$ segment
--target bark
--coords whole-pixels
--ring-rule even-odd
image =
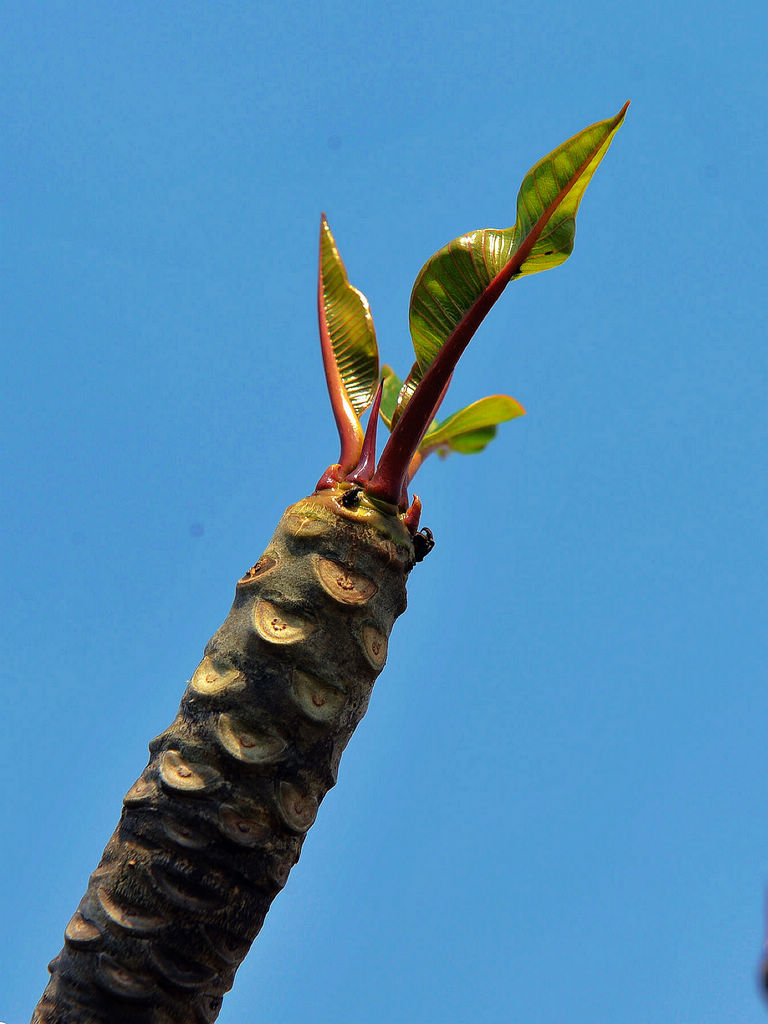
[[[379,511],[363,496],[356,507],[345,508],[340,489],[323,491],[287,509],[265,554],[239,582],[230,615],[208,644],[170,727],[150,744],[150,762],[125,797],[121,819],[66,930],[64,947],[48,967],[52,976],[31,1020],[35,1024],[205,1024],[214,1021],[271,903],[285,883],[326,791],[334,785],[341,754],[367,707],[373,683],[383,667],[392,624],[406,606],[405,582],[415,559],[410,534],[398,518]]]

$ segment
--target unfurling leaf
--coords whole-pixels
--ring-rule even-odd
[[[434,254],[418,275],[411,296],[410,327],[417,359],[424,374],[446,341],[457,329],[473,306],[491,290],[500,292],[510,279],[548,269],[565,261],[573,249],[576,213],[585,190],[624,118],[626,105],[616,117],[600,122],[578,133],[536,164],[525,176],[517,198],[517,221],[512,228],[477,230],[456,239]]]
[[[381,416],[388,428],[392,430],[392,421],[397,405],[397,400],[403,383],[401,379],[389,365],[383,365],[381,372],[383,383],[383,390],[380,411]]]
[[[441,423],[433,422],[410,463],[408,475],[410,481],[428,454],[436,451],[443,458],[452,451],[464,454],[472,454],[482,451],[496,435],[498,423],[523,415],[525,411],[517,401],[508,396],[495,395],[483,398],[447,418]]]
[[[347,273],[326,219],[322,217],[321,227],[322,288],[324,312],[331,345],[343,384],[355,411],[360,415],[370,406],[378,381],[378,351],[374,326],[369,304],[363,293],[349,283]]]
[[[428,454],[437,451],[442,457],[453,451],[464,454],[472,454],[483,450],[496,435],[496,428],[499,423],[521,416],[525,411],[520,403],[508,396],[496,395],[483,398],[448,417],[442,422],[433,421],[428,430],[411,463],[409,477],[413,476]],[[393,418],[398,406],[398,398],[403,395],[404,384],[390,366],[384,366],[382,370],[383,384],[383,395],[381,405],[381,416],[391,431]]]
[[[521,405],[511,397],[502,395],[484,397],[439,423],[434,423],[428,431],[419,449],[423,457],[432,450],[448,449],[466,454],[480,451],[492,440],[496,433],[496,426],[500,423],[524,415],[525,411]]]
[[[359,417],[371,405],[378,381],[378,350],[372,316],[368,302],[364,294],[351,285],[324,214],[321,219],[318,294],[318,313],[323,361],[330,398],[341,441],[340,464],[349,470],[356,462],[361,450],[363,434]]]
[[[450,450],[463,454],[474,454],[481,451],[495,438],[497,431],[496,426],[488,426],[454,438],[450,444],[450,448],[440,446],[437,450],[440,457],[444,458],[448,455]]]

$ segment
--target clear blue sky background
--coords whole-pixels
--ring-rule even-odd
[[[371,300],[383,356],[403,373],[412,360],[406,317],[412,279],[435,248],[470,229],[513,222],[517,187],[529,166],[575,131],[634,102],[581,207],[574,256],[562,267],[512,285],[483,328],[457,377],[448,410],[489,392],[508,391],[529,409],[482,455],[425,466],[418,487],[439,546],[412,576],[408,612],[395,628],[387,667],[285,891],[279,896],[219,1018],[225,1024],[476,1024],[717,1024],[765,1019],[755,986],[768,868],[768,688],[766,684],[766,365],[765,326],[766,8],[764,2],[518,3],[76,3],[6,1],[0,20],[3,129],[0,616],[2,629],[0,1021],[27,1022],[69,918],[118,818],[121,798],[146,762],[146,743],[170,721],[205,642],[227,613],[235,580],[263,550],[284,507],[308,492],[338,450],[320,371],[314,303],[318,214],[326,210],[352,279]]]

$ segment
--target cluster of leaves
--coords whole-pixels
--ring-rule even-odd
[[[375,331],[367,298],[351,285],[325,216],[321,220],[318,308],[323,356],[330,396],[342,442],[341,471],[349,474],[357,464],[364,443],[360,417],[372,404],[381,388],[379,414],[393,433],[416,395],[421,395],[422,405],[409,437],[407,482],[430,453],[479,452],[495,437],[498,424],[524,414],[523,406],[506,394],[484,397],[439,422],[435,417],[447,390],[456,362],[488,310],[511,280],[557,266],[568,258],[574,246],[576,212],[589,182],[624,119],[627,104],[615,117],[596,123],[571,138],[541,160],[526,175],[517,196],[517,222],[509,229],[482,229],[460,236],[429,258],[416,279],[410,301],[409,324],[416,360],[404,381],[387,365],[380,372]],[[430,375],[430,387],[421,384]]]
[[[379,358],[374,325],[368,301],[361,291],[350,284],[344,265],[324,214],[321,220],[319,310],[326,374],[332,396],[336,394],[345,413],[341,417],[358,439],[346,458],[344,451],[339,461],[344,469],[351,469],[356,461],[363,434],[359,419],[372,404],[380,381],[382,385],[380,415],[389,430],[393,429],[423,376],[419,355],[427,359],[419,332],[413,334],[417,359],[404,382],[388,364],[379,369]],[[411,462],[408,478],[412,478],[426,456],[434,451],[445,457],[450,451],[471,454],[483,450],[496,434],[498,424],[524,414],[524,408],[514,399],[505,395],[493,395],[479,400],[439,422],[433,419]],[[414,286],[411,302],[411,318],[418,291]],[[328,360],[326,353],[329,348],[334,358]],[[348,409],[354,410],[354,420],[349,414]]]
[[[426,456],[434,452],[444,457],[452,451],[464,454],[473,454],[483,450],[496,435],[498,424],[524,414],[525,410],[519,402],[507,395],[492,395],[480,399],[440,421],[433,419],[410,464],[408,476],[410,481]],[[383,387],[380,415],[391,432],[422,375],[417,361],[404,383],[389,366],[382,367]]]

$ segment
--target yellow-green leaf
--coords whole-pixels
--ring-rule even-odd
[[[363,293],[349,283],[345,267],[325,217],[321,221],[320,257],[321,263],[321,296],[321,335],[323,335],[323,320],[328,336],[322,342],[330,345],[341,383],[351,405],[358,417],[371,405],[378,382],[378,352],[374,326],[369,304]]]
[[[423,375],[418,361],[413,365],[401,387],[397,397],[395,412],[392,418],[391,429],[396,425],[403,411],[407,405]]]
[[[622,122],[626,111],[626,105],[615,117],[592,125],[568,140],[539,162],[525,176],[517,198],[517,221],[512,228],[477,230],[456,239],[437,252],[423,267],[415,283],[411,297],[410,328],[418,362],[424,373],[447,341],[477,303],[490,306],[509,280],[556,266],[564,261],[573,249],[576,213],[587,186]]]
[[[496,426],[488,426],[454,438],[448,447],[453,451],[463,454],[474,454],[481,451],[495,438],[497,431]],[[438,455],[444,458],[448,453],[448,449],[441,446],[438,450]]]
[[[434,450],[450,449],[465,454],[482,450],[496,434],[496,426],[500,423],[523,415],[525,410],[515,399],[504,395],[496,395],[486,397],[475,402],[439,423],[434,423],[429,429],[419,449],[423,456]]]
[[[397,407],[397,401],[403,382],[390,366],[384,365],[381,372],[383,381],[383,390],[380,411],[381,416],[388,428],[392,430],[392,420]]]

